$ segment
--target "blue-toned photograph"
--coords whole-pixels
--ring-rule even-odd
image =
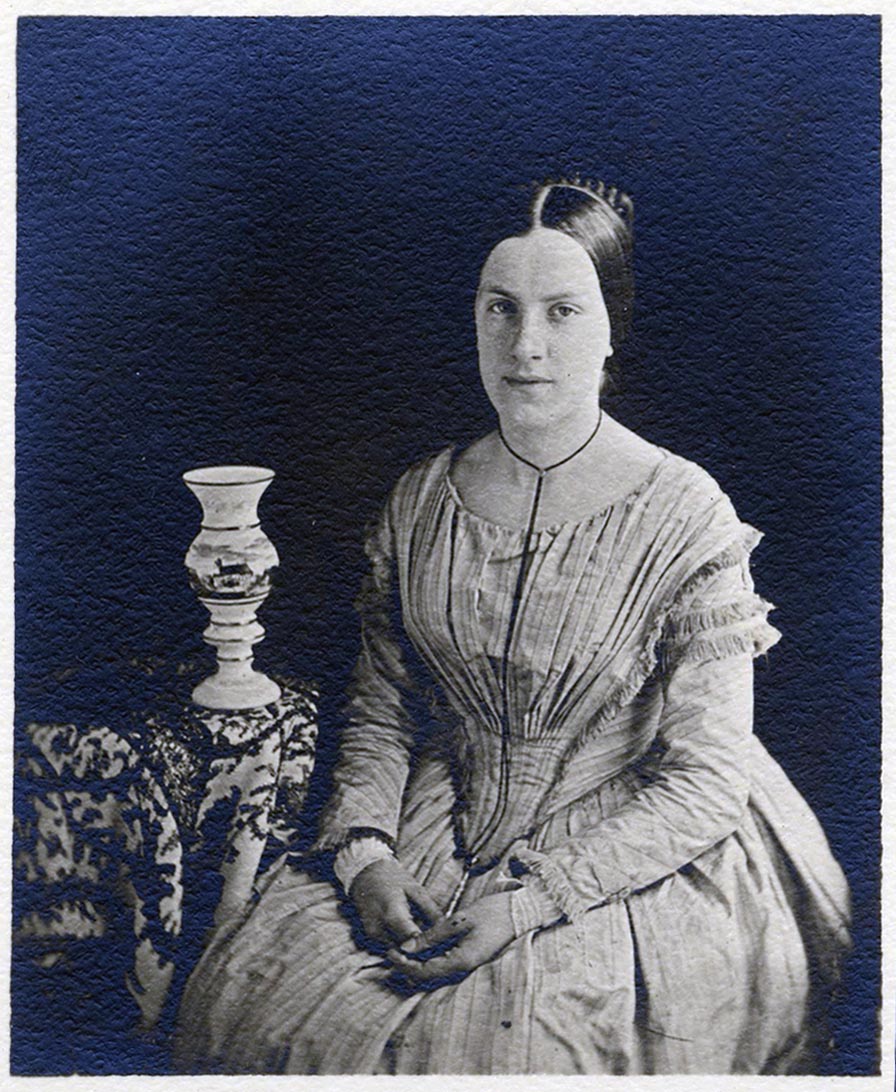
[[[19,1075],[109,1074],[872,1075],[880,1073],[881,254],[880,19],[874,15],[517,17],[22,17],[17,30],[15,729],[10,1072]]]

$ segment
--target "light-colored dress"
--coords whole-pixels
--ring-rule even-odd
[[[778,640],[749,574],[749,553],[761,535],[741,522],[714,480],[694,464],[664,451],[647,481],[596,514],[536,532],[514,625],[506,689],[510,763],[507,805],[484,850],[502,862],[468,882],[461,905],[507,886],[511,859],[528,870],[517,881],[547,890],[563,921],[531,930],[457,984],[407,995],[389,990],[372,954],[357,947],[337,889],[286,858],[269,873],[257,902],[236,925],[216,936],[188,983],[180,1014],[179,1064],[195,1071],[326,1073],[760,1073],[812,1069],[820,1008],[849,940],[847,885],[814,815],[752,732],[752,659]],[[499,783],[503,697],[499,675],[525,536],[468,511],[450,480],[451,448],[405,473],[367,544],[371,567],[358,601],[364,637],[332,797],[323,817],[319,849],[336,848],[351,828],[375,827],[396,838],[398,857],[444,906],[463,877],[458,846],[473,845],[493,814]]]

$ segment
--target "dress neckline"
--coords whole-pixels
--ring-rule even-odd
[[[659,445],[653,445],[662,456],[651,469],[645,478],[632,487],[604,505],[596,511],[583,516],[562,521],[537,529],[534,533],[538,535],[555,535],[566,529],[573,529],[584,526],[601,518],[618,505],[632,501],[654,483],[660,471],[669,461],[672,453]],[[471,520],[506,535],[521,537],[526,534],[526,528],[511,527],[493,520],[474,511],[467,506],[451,478],[451,472],[458,453],[458,444],[452,444],[448,450],[446,463],[443,474],[443,484],[458,510]]]

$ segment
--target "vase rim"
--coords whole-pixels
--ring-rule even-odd
[[[275,476],[275,472],[269,468],[247,465],[222,465],[193,468],[181,475],[185,483],[190,484],[214,486],[244,485],[264,482],[268,482]]]

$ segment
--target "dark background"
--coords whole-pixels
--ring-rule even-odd
[[[871,17],[237,19],[26,18],[19,23],[16,701],[18,722],[114,712],[133,658],[195,656],[206,617],[188,587],[181,560],[198,526],[199,508],[178,477],[189,466],[257,462],[278,472],[260,511],[282,558],[278,585],[261,615],[269,634],[257,657],[270,672],[316,678],[323,688],[322,767],[335,737],[335,712],[355,641],[351,603],[361,566],[360,533],[397,475],[414,459],[492,427],[476,371],[472,297],[479,265],[493,242],[524,227],[531,182],[577,171],[614,182],[635,196],[637,283],[635,334],[624,353],[621,388],[607,407],[638,433],[704,465],[766,538],[753,557],[757,590],[774,601],[784,639],[757,668],[757,731],[820,816],[853,888],[856,944],[839,1015],[836,1071],[861,1075],[877,1068],[876,1009],[879,997],[879,635],[880,619],[879,22]]]

